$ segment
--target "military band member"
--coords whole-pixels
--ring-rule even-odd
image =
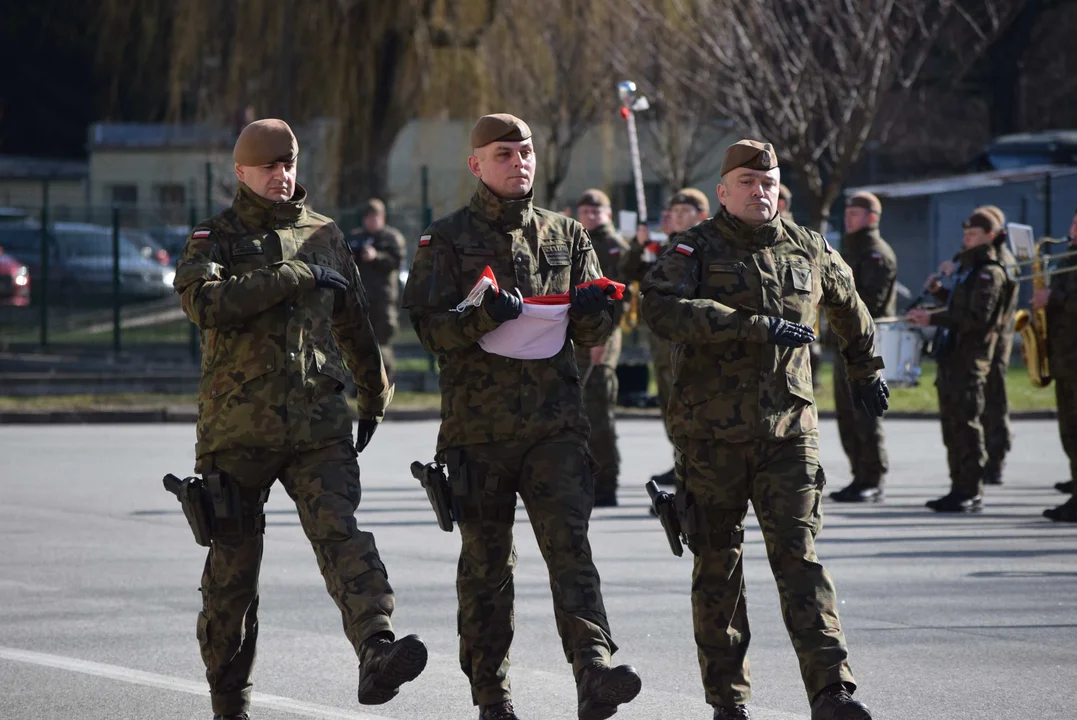
[[[722,208],[713,218],[677,235],[644,281],[643,314],[653,332],[673,343],[673,384],[667,421],[676,446],[677,480],[676,509],[693,553],[692,601],[695,635],[706,697],[717,720],[742,720],[749,717],[750,677],[747,656],[749,637],[741,552],[748,503],[754,504],[780,594],[786,626],[799,660],[813,720],[870,720],[868,709],[850,696],[856,688],[838,615],[835,586],[815,555],[814,540],[821,527],[820,498],[826,478],[819,460],[818,431],[807,349],[818,306],[823,305],[838,336],[855,395],[871,416],[880,416],[888,406],[886,384],[879,375],[872,318],[854,290],[850,269],[819,235],[778,217],[780,172],[772,145],[743,139],[726,150],[717,192]]]
[[[438,438],[438,459],[448,466],[462,542],[457,579],[460,662],[483,720],[518,720],[511,701],[508,673],[513,624],[515,550],[512,535],[517,493],[522,497],[550,575],[555,618],[566,659],[572,664],[578,692],[578,717],[582,720],[603,720],[640,692],[640,677],[630,666],[610,667],[611,656],[615,651],[587,536],[594,495],[587,445],[588,426],[573,347],[602,347],[613,329],[612,304],[596,285],[577,290],[575,286],[598,277],[601,269],[587,233],[578,222],[532,204],[532,187],[536,162],[530,128],[518,117],[502,114],[483,116],[472,129],[469,169],[480,181],[469,205],[439,219],[421,236],[402,302],[424,347],[439,359],[443,417]],[[521,315],[523,297],[569,292],[571,297],[568,336],[555,356],[538,360],[521,360],[486,352],[478,342],[484,335]],[[488,265],[500,283],[500,291],[488,290],[480,306],[454,312]]]

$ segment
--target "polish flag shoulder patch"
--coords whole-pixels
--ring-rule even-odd
[[[422,235],[419,240],[418,245],[420,247],[424,247],[430,245],[432,237],[431,235]]]
[[[192,239],[203,239],[207,238],[211,236],[211,230],[207,229],[197,229],[192,234]]]
[[[674,251],[680,253],[684,255],[689,256],[693,255],[695,250],[692,246],[683,243],[679,243],[674,247]]]

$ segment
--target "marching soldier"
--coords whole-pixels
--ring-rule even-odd
[[[371,310],[371,323],[380,346],[387,373],[391,381],[394,374],[395,360],[391,345],[392,338],[398,329],[398,314],[400,275],[406,252],[405,240],[399,231],[386,224],[386,210],[383,202],[375,198],[367,202],[362,221],[362,226],[353,230],[348,240],[366,292]]]
[[[296,183],[297,142],[286,122],[270,119],[253,122],[241,132],[233,152],[239,188],[231,208],[196,225],[179,259],[174,286],[187,316],[201,331],[203,358],[195,465],[214,494],[218,533],[212,540],[201,584],[203,605],[196,628],[216,719],[247,720],[258,625],[258,578],[265,524],[263,506],[277,478],[296,503],[301,524],[314,549],[329,591],[343,615],[344,629],[360,660],[359,703],[381,705],[397,694],[400,685],[417,677],[425,667],[428,651],[416,635],[395,640],[390,617],[396,603],[372,534],[357,529],[355,514],[360,498],[360,473],[356,455],[368,444],[392,396],[370,320],[367,298],[344,237],[332,220],[305,208],[306,190]],[[354,443],[344,389],[344,360],[358,389],[359,427]]]
[[[501,114],[482,117],[472,129],[469,169],[480,180],[470,205],[436,221],[420,238],[403,300],[423,346],[439,358],[443,417],[438,440],[438,457],[448,468],[462,541],[457,581],[461,666],[470,683],[480,720],[518,720],[511,702],[508,672],[513,626],[513,572],[516,555],[511,536],[517,493],[522,497],[550,573],[556,623],[567,660],[572,664],[578,691],[578,717],[582,720],[602,720],[639,694],[640,676],[629,666],[610,667],[611,654],[615,653],[587,534],[594,496],[587,446],[588,427],[573,348],[603,346],[613,329],[611,302],[597,286],[575,287],[599,276],[599,263],[586,232],[578,222],[532,205],[535,154],[529,127],[515,116]],[[571,296],[568,335],[558,353],[546,359],[520,360],[485,352],[479,338],[522,314],[522,297],[565,292]],[[480,305],[455,312],[488,265],[501,286],[487,291]]]
[[[616,506],[620,462],[615,427],[615,414],[618,385],[616,371],[622,348],[622,338],[620,323],[624,310],[623,303],[615,303],[613,311],[613,330],[604,344],[590,348],[576,347],[576,361],[583,380],[583,396],[590,427],[589,449],[596,466],[595,485],[595,507]],[[612,212],[608,196],[600,190],[592,189],[584,192],[577,204],[577,218],[589,235],[605,277],[619,281],[622,260],[629,246],[618,234],[612,223]]]
[[[709,217],[709,201],[704,193],[694,188],[684,188],[670,198],[670,213],[668,227],[671,238],[677,233],[685,231]],[[668,426],[666,415],[668,409],[672,376],[671,344],[660,335],[652,332],[650,343],[651,354],[656,376],[660,409],[663,422]],[[637,234],[637,242],[627,255],[623,273],[630,281],[642,281],[653,265],[642,260],[646,243],[645,228],[641,228],[644,232],[643,236]],[[675,467],[650,478],[661,485],[673,485],[675,481]],[[671,443],[673,439],[666,431]]]
[[[744,520],[749,502],[755,507],[779,589],[785,622],[799,661],[814,720],[871,720],[867,708],[851,697],[856,685],[848,663],[833,582],[816,557],[813,540],[821,527],[820,498],[826,479],[819,460],[818,431],[807,349],[818,306],[822,303],[838,336],[856,398],[873,417],[884,413],[889,392],[878,372],[882,361],[875,356],[873,321],[855,292],[850,269],[819,235],[777,217],[780,172],[772,145],[743,139],[726,150],[717,195],[723,208],[710,220],[677,235],[644,281],[643,317],[654,332],[673,343],[674,381],[667,420],[676,448],[677,477],[676,510],[694,556],[692,599],[695,634],[705,691],[716,720],[743,720],[749,717],[750,681],[747,653],[750,634],[745,603],[742,556]]]
[[[999,260],[994,241],[1001,229],[997,215],[989,212],[973,212],[964,223],[963,243],[965,248],[959,256],[956,284],[949,294],[947,307],[939,312],[915,308],[906,315],[915,325],[935,327],[938,367],[936,381],[944,442],[946,446],[952,487],[948,494],[925,504],[933,511],[947,513],[972,513],[981,511],[984,474],[987,456],[982,418],[984,412],[987,381],[1015,280]]]
[[[1068,257],[1059,261],[1055,269],[1072,271],[1052,276],[1049,289],[1036,292],[1032,300],[1034,309],[1047,308],[1048,364],[1055,386],[1060,437],[1070,465],[1070,492],[1077,477],[1077,257]],[[1061,522],[1077,522],[1077,494],[1060,506],[1045,510],[1044,517]],[[1070,225],[1068,251],[1077,253],[1077,213]]]
[[[882,209],[880,200],[872,193],[860,191],[847,200],[844,219],[846,232],[841,241],[841,255],[851,270],[858,294],[873,318],[892,317],[896,311],[897,258],[891,247],[880,235],[879,224]],[[867,419],[859,416],[851,393],[844,362],[838,357],[834,364],[834,396],[839,432],[844,450],[849,459],[853,478],[848,486],[829,495],[831,499],[840,502],[877,502],[883,500],[883,489],[888,463],[883,426],[880,418]]]

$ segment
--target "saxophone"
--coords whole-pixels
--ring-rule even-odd
[[[1047,317],[1045,307],[1031,312],[1026,309],[1019,310],[1015,316],[1015,331],[1021,335],[1022,341],[1021,353],[1032,385],[1038,388],[1047,387],[1051,381],[1049,370],[1047,351]],[[1044,264],[1042,247],[1046,241],[1042,240],[1035,244],[1034,259],[1031,265],[1033,287],[1036,292],[1047,288],[1046,268]]]

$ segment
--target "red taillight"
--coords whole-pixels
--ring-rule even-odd
[[[156,251],[156,258],[158,262],[162,265],[167,266],[171,264],[171,260],[169,254],[166,250],[162,248]]]

